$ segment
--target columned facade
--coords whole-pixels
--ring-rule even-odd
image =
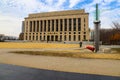
[[[88,22],[88,18],[89,14],[87,12],[86,14],[84,10],[70,10],[68,11],[49,12],[45,13],[29,14],[29,15],[26,19],[25,17],[24,26],[24,40],[37,41],[59,41],[63,42],[68,41],[73,41],[71,42],[78,41],[89,40],[89,33]]]

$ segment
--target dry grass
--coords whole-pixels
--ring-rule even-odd
[[[113,49],[118,51],[116,52],[118,53],[111,54],[106,53],[108,54],[102,54],[104,53],[99,54],[93,53],[89,51],[88,53],[87,50],[75,50],[71,49],[73,50],[63,51],[14,51],[14,53],[25,54],[37,55],[52,56],[58,56],[67,57],[82,58],[92,58],[96,59],[94,58],[105,59],[120,59],[120,53],[119,55],[120,49]],[[59,44],[55,43],[57,44],[53,43],[43,43],[27,42],[22,43],[18,42],[0,42],[0,48],[10,48],[17,49],[19,48],[24,49],[39,48],[37,49],[41,48],[45,49],[46,48],[54,48],[52,49],[61,48],[79,48],[79,45],[77,44]]]
[[[113,51],[117,51],[115,52],[120,54],[120,48],[112,48]]]
[[[80,46],[77,44],[59,44],[55,43],[57,44],[51,43],[42,43],[28,42],[23,43],[17,42],[0,42],[0,48],[14,48],[12,49],[19,48],[25,49],[28,48],[77,48]]]
[[[120,54],[106,54],[100,53],[102,54],[98,53],[82,53],[84,52],[80,53],[81,52],[77,53],[63,51],[14,51],[10,53],[26,54],[33,55],[38,55],[49,56],[53,56],[66,57],[79,58],[84,58],[97,59],[111,59],[120,60]]]

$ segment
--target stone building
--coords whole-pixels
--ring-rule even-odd
[[[29,16],[25,18],[24,24],[23,26],[24,40],[37,41],[52,41],[69,42],[73,42],[88,41],[90,37],[89,36],[89,24],[88,26],[89,13],[85,13],[85,10],[83,9],[81,10],[72,10],[62,11],[48,12],[32,14],[29,14]]]

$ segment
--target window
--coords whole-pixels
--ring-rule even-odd
[[[44,35],[44,39],[45,41],[45,37]]]
[[[30,32],[32,32],[32,21],[30,21]]]
[[[71,41],[71,35],[69,35],[69,41]]]
[[[76,18],[74,18],[73,21],[73,31],[76,31]]]
[[[66,41],[66,34],[64,37],[64,41]]]
[[[60,35],[60,41],[62,41],[62,35]]]
[[[40,24],[41,30],[42,33],[42,27],[43,21],[40,21],[41,25]]]
[[[67,31],[67,19],[64,19],[64,30]]]
[[[56,31],[58,31],[58,20],[56,20]]]
[[[42,36],[40,36],[40,40],[42,40]]]
[[[37,21],[37,32],[39,32],[39,21]]]
[[[26,26],[28,26],[28,20],[26,23]]]
[[[60,31],[62,31],[63,27],[63,23],[61,18],[60,20]]]
[[[44,20],[44,32],[46,32],[46,20]]]
[[[51,36],[51,41],[54,41],[54,36]]]
[[[48,32],[50,32],[50,20],[48,20]]]
[[[34,39],[34,34],[33,36],[33,41]]]
[[[33,22],[33,31],[34,33],[36,28],[35,27],[36,25],[34,20]]]
[[[55,39],[55,41],[58,41],[58,36],[56,34]]]
[[[26,21],[26,32],[28,32],[28,21]]]
[[[31,40],[31,36],[29,36],[29,40]]]
[[[78,41],[80,41],[80,35],[78,35]]]
[[[86,40],[86,36],[84,34],[84,40]]]
[[[81,18],[78,18],[78,31],[81,31]]]
[[[54,31],[54,20],[52,20],[52,31]]]
[[[76,41],[76,35],[74,35],[74,41]]]
[[[84,17],[84,24],[86,20],[85,19]]]
[[[38,40],[38,36],[36,36],[36,40]]]
[[[73,30],[72,29],[72,19],[69,19],[69,31]]]
[[[27,41],[27,37],[26,35],[26,39]]]

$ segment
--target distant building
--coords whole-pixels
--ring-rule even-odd
[[[24,33],[20,33],[19,38],[19,40],[24,40]]]
[[[0,42],[3,41],[4,41],[5,34],[4,36],[4,34],[0,34]]]
[[[25,29],[24,26],[25,28],[24,24],[25,26],[24,21],[22,21],[22,32],[23,34],[25,30],[23,29]]]
[[[94,41],[94,30],[91,30],[90,33],[90,40],[93,41]]]
[[[61,11],[51,12],[39,13],[33,14],[29,14],[29,16],[25,18],[25,20],[22,24],[24,29],[22,29],[24,36],[24,40],[37,41],[56,41],[67,42],[65,41],[71,42],[88,41],[90,38],[89,31],[89,27],[88,23],[90,22],[88,22],[89,14],[84,12],[86,11],[84,9],[82,10],[75,10]]]

